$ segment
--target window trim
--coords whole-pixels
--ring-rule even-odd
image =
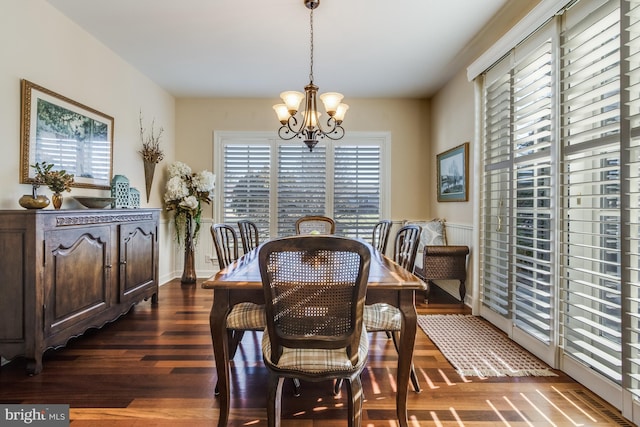
[[[467,68],[467,75],[468,81],[472,81],[483,73],[507,54],[516,46],[525,40],[533,33],[565,8],[575,0],[543,0],[535,7],[521,20],[471,64]]]

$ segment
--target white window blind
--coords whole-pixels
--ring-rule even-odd
[[[336,220],[338,233],[368,240],[371,236],[373,227],[381,218],[380,212],[381,202],[381,148],[377,145],[356,145],[340,144],[335,146],[334,161],[334,219]]]
[[[271,166],[270,153],[271,149],[269,144],[261,143],[228,144],[224,146],[223,157],[224,170],[221,190],[223,195],[222,204],[222,222],[236,225],[238,220],[247,219],[256,223],[261,240],[269,237],[270,213],[270,182]]]
[[[563,265],[561,298],[562,332],[562,345],[565,353],[618,384],[621,382],[621,362],[620,209],[620,43],[619,10],[614,1],[609,3],[562,33],[562,78],[561,82],[562,142],[564,155],[562,169],[562,248]]]
[[[384,173],[388,168],[389,159],[385,157],[385,147],[389,142],[389,135],[377,133],[352,134],[339,141],[324,141],[310,152],[306,146],[276,139],[269,134],[260,134],[248,132],[217,132],[215,138],[216,170],[221,177],[216,193],[219,221],[234,224],[240,219],[248,219],[257,223],[262,241],[271,238],[295,234],[295,220],[306,215],[326,215],[336,219],[336,234],[368,239],[376,222],[388,214],[388,183]]]
[[[552,80],[554,73],[552,62],[552,43],[548,26],[536,36],[517,48],[485,74],[485,132],[484,159],[485,163],[482,236],[484,244],[482,250],[482,304],[511,322],[526,334],[546,344],[551,343],[552,325],[552,301],[553,289],[551,281],[552,209],[552,106]]]
[[[484,111],[483,169],[480,276],[483,302],[481,312],[544,360],[544,350],[521,337],[521,328],[544,342],[550,337],[548,360],[591,388],[635,422],[640,422],[640,0],[576,0],[554,18],[550,51],[541,46],[518,56],[518,50],[538,37],[544,27],[531,34],[529,38],[483,74],[482,91]],[[505,227],[515,230],[507,237]],[[508,195],[514,198],[508,206]]]
[[[295,221],[299,218],[306,215],[326,215],[327,181],[326,144],[318,144],[311,153],[303,144],[282,143],[278,148],[277,210],[278,214],[278,236],[283,236],[295,234]]]
[[[525,56],[516,62],[513,72],[513,186],[512,243],[512,266],[514,290],[513,300],[514,308],[514,325],[546,344],[551,343],[552,323],[552,298],[553,290],[551,280],[552,261],[551,256],[552,234],[552,146],[555,142],[552,138],[552,79],[554,72],[552,61],[552,42],[549,37],[542,40],[533,39],[531,46],[522,46],[519,50],[525,50]]]
[[[626,210],[623,214],[625,225],[629,228],[628,239],[622,242],[628,257],[628,268],[623,273],[623,287],[628,290],[626,305],[628,324],[628,332],[626,346],[622,353],[627,361],[627,368],[628,390],[634,395],[636,399],[640,398],[640,238],[640,0],[633,0],[626,3],[627,10],[623,17],[626,30],[624,34],[623,44],[626,48],[626,60],[623,65],[628,77],[628,89],[625,94],[627,103],[625,110],[628,116],[628,126],[629,138],[625,140],[625,149],[621,154],[626,165],[626,180],[623,184],[624,188],[623,194],[627,194]]]
[[[483,160],[485,169],[484,176],[483,218],[481,222],[482,254],[482,281],[481,296],[483,304],[501,316],[510,317],[509,290],[509,219],[510,199],[511,129],[511,57],[506,57],[486,73],[484,88],[484,111],[485,117],[483,155]]]

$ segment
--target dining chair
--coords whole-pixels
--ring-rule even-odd
[[[266,325],[264,306],[249,302],[243,302],[234,305],[227,316],[226,321],[226,326],[229,338],[229,359],[233,358],[241,341],[245,331],[249,330],[256,331],[263,331]],[[227,224],[213,224],[211,227],[211,232],[220,269],[224,269],[230,264],[238,259],[238,238],[234,228]],[[218,394],[218,388],[216,384],[215,393]]]
[[[392,225],[392,220],[381,220],[373,227],[372,238],[371,243],[377,250],[383,254],[385,254],[390,233]]]
[[[363,314],[369,270],[371,253],[365,243],[351,239],[333,236],[292,236],[266,242],[260,249],[258,256],[259,268],[264,290],[267,327],[262,341],[263,359],[269,373],[267,403],[267,420],[270,427],[280,425],[281,394],[284,378],[299,378],[314,382],[329,380],[345,380],[348,384],[348,406],[349,426],[361,426],[363,395],[360,374],[368,358],[368,338],[363,323]]]
[[[324,216],[314,215],[310,215],[299,218],[296,222],[295,225],[296,234],[302,235],[311,234],[315,234],[326,235],[335,234],[335,221],[331,218]]]
[[[364,323],[368,332],[376,332],[383,331],[390,335],[392,339],[397,352],[402,351],[399,347],[399,337],[402,319],[400,311],[398,308],[386,303],[378,303],[365,306],[364,313]],[[417,225],[405,225],[398,230],[395,237],[393,256],[393,260],[408,271],[413,272],[421,231],[421,226]],[[419,393],[421,391],[418,379],[412,363],[410,374],[413,387],[415,392]]]
[[[211,226],[211,232],[220,269],[224,269],[230,264],[238,259],[238,238],[235,230],[231,225],[218,223]]]
[[[239,220],[237,223],[240,234],[243,249],[243,253],[247,253],[259,246],[259,232],[257,226],[253,221],[247,220]]]

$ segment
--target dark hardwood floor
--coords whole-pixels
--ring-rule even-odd
[[[0,368],[0,403],[70,404],[71,426],[134,427],[138,426],[181,427],[215,426],[217,422],[217,402],[214,396],[215,373],[208,319],[213,294],[197,285],[185,286],[175,281],[161,287],[158,306],[143,301],[118,321],[69,342],[65,348],[46,352],[42,374],[34,376],[25,375],[25,361],[18,359]],[[558,377],[483,378],[461,378],[420,329],[417,333],[414,361],[423,390],[419,395],[410,391],[408,405],[411,426],[609,426],[630,425],[616,411],[588,390],[560,372]],[[229,426],[265,426],[265,386],[266,368],[262,365],[259,333],[246,333],[232,366],[232,409]],[[370,360],[362,376],[365,395],[363,426],[396,426],[394,371],[397,357],[391,341],[382,333],[371,334]],[[283,426],[346,426],[346,401],[342,396],[332,397],[331,384],[303,383],[301,398],[293,397],[290,384],[286,383],[283,395]],[[442,291],[433,289],[429,305],[420,303],[417,310],[422,314],[470,312]]]

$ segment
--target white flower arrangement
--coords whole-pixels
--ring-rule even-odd
[[[164,199],[167,211],[174,211],[174,221],[176,232],[176,237],[179,243],[182,240],[186,241],[190,235],[196,242],[200,227],[201,209],[201,203],[211,203],[211,192],[213,191],[215,183],[215,175],[207,170],[202,171],[198,173],[193,173],[191,168],[183,162],[175,162],[168,167],[169,178],[166,184]],[[192,221],[195,221],[195,228],[191,231]]]

